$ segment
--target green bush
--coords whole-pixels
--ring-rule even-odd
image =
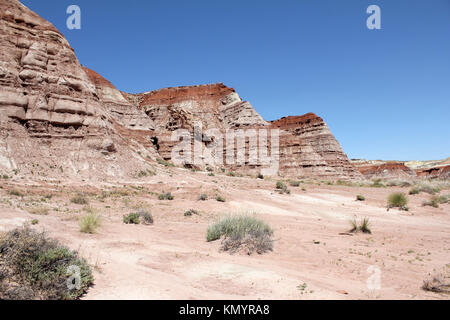
[[[170,193],[165,193],[161,194],[158,196],[159,200],[173,200],[174,198],[174,196],[169,192]]]
[[[392,193],[394,194],[390,194],[388,198],[388,203],[389,207],[392,207],[405,208],[408,202],[407,196],[403,193]]]
[[[278,181],[276,184],[276,188],[279,192],[279,193],[283,194],[284,193],[290,194],[290,190],[287,187],[282,181]]]
[[[201,201],[205,201],[208,200],[208,195],[206,194],[202,194],[199,196],[199,200]]]
[[[140,222],[140,218],[139,214],[135,213],[129,213],[131,214],[125,215],[123,217],[123,222],[126,224],[139,224]]]
[[[247,253],[250,254],[255,251],[260,254],[273,249],[273,241],[271,238],[273,234],[273,230],[264,222],[252,216],[244,215],[237,215],[224,217],[215,223],[209,226],[207,232],[207,240],[208,242],[217,240],[223,237],[222,250],[234,252],[243,247],[247,249]]]
[[[135,212],[123,216],[123,222],[126,224],[139,224],[141,223],[149,225],[154,223],[153,217],[150,212],[144,209],[140,209]]]
[[[220,196],[216,196],[216,201],[221,202],[226,202],[226,199]]]
[[[84,233],[88,233],[91,234],[95,233],[96,229],[101,225],[101,217],[92,211],[91,211],[80,218],[79,225],[80,223],[80,231]]]
[[[37,225],[39,222],[39,220],[37,219],[33,219],[31,222],[32,225]]]
[[[362,195],[357,195],[356,197],[357,201],[365,201],[365,197]]]
[[[93,283],[93,276],[90,268],[86,261],[78,256],[77,252],[60,245],[57,240],[48,239],[44,233],[39,233],[27,227],[22,227],[0,236],[0,265],[3,266],[2,271],[4,278],[0,277],[0,299],[17,300],[15,299],[70,300],[77,299],[85,293]]]

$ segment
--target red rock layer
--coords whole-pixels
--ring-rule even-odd
[[[450,165],[446,165],[448,166],[442,166],[424,169],[418,169],[415,171],[417,175],[417,176],[425,178],[436,179],[450,179]]]
[[[369,179],[378,178],[408,178],[416,176],[415,172],[404,164],[404,162],[392,162],[394,161],[380,164],[367,164],[361,163],[355,166],[360,171],[362,175]]]

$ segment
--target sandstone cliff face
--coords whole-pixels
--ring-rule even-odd
[[[114,122],[103,101],[114,103],[114,92],[98,91],[81,66],[66,39],[49,23],[15,0],[0,0],[0,165],[5,169],[14,169],[29,174],[36,174],[41,171],[37,167],[43,165],[54,170],[53,176],[73,175],[88,178],[105,174],[122,176],[126,170],[117,164],[126,157],[128,147],[114,131]]]
[[[139,94],[130,94],[118,91],[114,85],[94,71],[81,66],[66,39],[49,23],[15,0],[0,0],[0,173],[16,169],[26,175],[38,174],[61,178],[74,176],[85,179],[122,178],[131,177],[157,158],[172,160],[173,152],[179,141],[172,138],[179,128],[193,134],[188,142],[190,148],[201,148],[199,167],[210,166],[254,174],[262,171],[265,165],[251,162],[249,158],[260,145],[259,139],[272,130],[279,132],[279,150],[271,150],[272,142],[268,142],[268,153],[277,157],[277,173],[286,176],[331,179],[361,178],[361,174],[351,165],[342,149],[322,119],[314,114],[285,118],[268,123],[258,114],[249,102],[243,101],[235,91],[221,83],[187,87],[168,88]],[[242,140],[245,146],[243,162],[230,163],[226,161],[227,143],[221,144],[221,136],[236,130],[253,134],[258,141],[257,145],[250,143],[251,138]],[[230,148],[238,154],[237,144]],[[224,164],[208,161],[222,159]],[[209,157],[204,157],[204,151],[210,152]],[[210,134],[209,130],[217,130],[216,134]],[[198,166],[193,156],[192,164]],[[42,166],[52,169],[43,171]]]
[[[303,177],[319,177],[325,179],[347,178],[356,179],[362,178],[361,176],[350,163],[346,155],[337,141],[331,133],[327,125],[323,119],[312,113],[303,116],[295,117],[288,117],[272,122],[271,127],[282,129],[280,139],[280,153],[282,156],[280,160],[280,166],[282,174]]]

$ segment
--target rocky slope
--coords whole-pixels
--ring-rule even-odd
[[[138,94],[122,93],[113,84],[92,70],[81,66],[67,40],[49,23],[15,0],[0,0],[0,173],[19,172],[25,176],[38,175],[57,178],[76,177],[82,179],[133,178],[138,171],[147,169],[156,158],[174,161],[174,149],[179,145],[180,137],[173,138],[180,128],[192,135],[186,141],[190,150],[182,150],[183,164],[198,167],[226,168],[252,174],[262,172],[267,168],[275,169],[267,173],[301,177],[336,179],[362,178],[361,174],[351,165],[342,149],[322,119],[313,114],[267,122],[258,114],[249,102],[243,101],[235,91],[221,83],[188,87],[169,88]],[[246,148],[227,147],[226,134],[238,132],[248,136],[235,140]],[[272,160],[266,162],[250,160],[256,155],[260,161],[263,155]],[[236,152],[234,161],[229,161],[227,150]],[[275,139],[270,139],[272,134],[279,135],[279,150]],[[269,136],[266,148],[261,148],[265,135]],[[241,159],[237,156],[241,150],[245,150]],[[185,157],[193,149],[193,157]],[[268,154],[260,154],[261,150],[266,150]]]
[[[407,179],[414,178],[439,179],[450,179],[450,171],[449,158],[445,160],[415,161],[409,161],[405,162],[395,161],[369,160],[357,159],[353,159],[350,161],[360,172],[366,179],[392,179],[403,178]]]

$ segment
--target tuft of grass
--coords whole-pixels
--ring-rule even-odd
[[[123,217],[123,222],[126,224],[139,224],[140,222],[140,218],[139,214],[135,213],[129,213],[131,214],[125,215]]]
[[[370,187],[381,188],[381,187],[385,187],[385,185],[382,181],[381,179],[376,179],[374,180],[372,185],[370,185]]]
[[[189,210],[184,213],[184,216],[187,216],[198,215],[198,212],[196,210],[192,209]]]
[[[442,272],[434,274],[434,275],[429,277],[428,279],[424,280],[422,287],[423,290],[438,293],[443,293],[450,294],[450,263],[449,265],[448,263]]]
[[[154,220],[153,221],[153,217],[150,212],[146,210],[141,208],[136,211],[136,212],[128,214],[123,216],[123,222],[126,224],[138,224],[142,223],[148,225],[153,224]]]
[[[235,215],[233,216],[227,216],[210,225],[207,230],[207,241],[209,242],[217,240],[223,237],[222,250],[226,251],[235,252],[241,248],[246,248],[248,255],[256,251],[259,254],[273,250],[273,241],[271,238],[273,234],[273,230],[263,221],[253,216],[245,215]]]
[[[358,223],[356,219],[351,220],[350,223],[352,228],[351,228],[350,232],[361,232],[369,234],[373,233],[371,232],[369,218],[364,218]]]
[[[401,209],[405,209],[408,202],[408,200],[407,196],[403,193],[393,193],[389,195],[388,198],[387,203],[388,201],[388,207],[397,207]]]
[[[37,219],[33,219],[31,222],[32,225],[37,225],[39,222],[39,220]]]
[[[441,191],[440,190],[438,187],[426,183],[422,183],[418,185],[414,187],[413,187],[409,190],[409,194],[411,195],[418,194],[422,192],[424,192],[433,195]]]
[[[203,201],[209,200],[208,199],[208,195],[206,194],[202,194],[200,195],[198,200]]]
[[[174,197],[170,192],[168,193],[163,193],[158,196],[158,199],[161,200],[173,200],[174,198]]]
[[[92,211],[81,217],[79,223],[81,232],[91,234],[95,233],[96,229],[101,225],[101,219],[99,215]]]
[[[49,211],[50,210],[46,207],[33,207],[35,208],[30,208],[27,210],[30,214],[41,215],[48,215]]]
[[[15,189],[12,189],[8,191],[8,194],[13,196],[22,197],[25,195],[19,190]]]
[[[71,202],[75,204],[81,205],[85,205],[89,204],[89,200],[84,194],[80,193],[70,199]]]
[[[357,201],[365,201],[365,197],[362,195],[357,195],[356,198]]]
[[[157,159],[158,164],[168,167],[174,167],[174,164],[171,163],[167,161],[160,158]]]
[[[450,202],[450,194],[448,194],[446,195],[436,196],[432,197],[430,201],[427,201],[423,203],[423,206],[431,206],[435,208],[439,208],[439,204],[443,204],[448,203]]]
[[[290,190],[287,187],[282,181],[278,181],[276,184],[276,188],[279,192],[281,194],[285,194],[283,193],[290,194]]]
[[[221,196],[217,195],[219,196],[216,196],[216,201],[221,202],[226,202],[226,199]]]
[[[47,238],[44,233],[39,233],[26,226],[6,233],[0,237],[0,264],[3,268],[0,273],[0,299],[15,300],[74,300],[80,298],[89,288],[93,283],[94,278],[87,262],[78,256],[77,251],[72,251],[55,240]]]
[[[300,185],[300,181],[290,180],[289,182],[290,186],[295,187],[299,187]]]

